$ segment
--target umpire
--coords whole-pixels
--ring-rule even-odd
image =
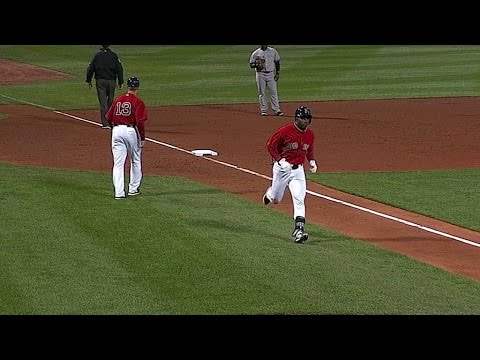
[[[111,129],[105,115],[114,100],[116,83],[118,80],[118,88],[122,90],[124,81],[123,74],[123,66],[117,54],[110,49],[108,45],[102,45],[101,49],[95,54],[87,69],[86,81],[90,90],[92,87],[92,77],[94,77],[100,109],[102,128],[107,129]]]

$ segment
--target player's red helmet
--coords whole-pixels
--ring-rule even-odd
[[[140,81],[137,77],[133,76],[132,76],[128,78],[127,83],[127,87],[131,87],[138,88],[140,87]]]
[[[312,118],[312,114],[310,109],[309,108],[304,106],[301,106],[297,108],[295,112],[295,118],[308,119],[310,124]]]

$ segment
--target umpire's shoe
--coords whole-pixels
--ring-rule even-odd
[[[299,228],[298,228],[293,231],[292,235],[294,243],[301,243],[305,242],[308,238],[309,237],[308,233],[304,232],[304,230]]]

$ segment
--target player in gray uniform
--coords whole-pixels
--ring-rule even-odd
[[[259,102],[261,114],[263,116],[268,116],[268,107],[266,99],[266,88],[268,87],[270,93],[271,107],[275,115],[282,116],[285,114],[281,111],[280,107],[277,89],[277,82],[279,78],[280,66],[280,55],[276,49],[267,45],[260,45],[260,47],[253,51],[250,57],[249,64],[250,62],[250,67],[256,69],[256,80],[259,97]]]

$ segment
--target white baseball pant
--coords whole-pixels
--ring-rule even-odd
[[[297,169],[284,170],[279,166],[277,162],[274,162],[272,169],[273,176],[272,177],[272,185],[267,189],[266,194],[269,199],[275,204],[279,203],[283,198],[287,185],[291,194],[293,205],[293,218],[295,219],[299,216],[305,218],[306,179],[304,169],[302,165],[299,165]]]
[[[136,192],[140,185],[142,179],[141,154],[140,140],[136,128],[123,125],[118,125],[113,127],[112,132],[112,151],[114,163],[112,173],[114,189],[115,189],[115,197],[125,197],[125,191],[124,179],[125,171],[125,164],[127,156],[128,155],[130,159],[130,178],[128,191],[132,193]]]

